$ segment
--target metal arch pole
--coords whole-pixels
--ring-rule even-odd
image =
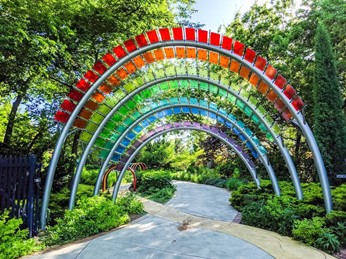
[[[72,210],[74,206],[77,192],[77,190],[81,175],[82,171],[87,159],[89,153],[94,143],[101,132],[103,128],[112,117],[116,111],[130,99],[135,95],[141,91],[153,85],[158,84],[155,82],[151,82],[149,83],[144,85],[139,88],[138,88],[129,94],[124,98],[115,106],[112,109],[103,120],[95,132],[94,132],[92,137],[84,151],[79,163],[78,164],[75,174],[74,173],[73,183],[70,195],[69,204],[69,209]],[[164,82],[167,80],[165,79],[160,79],[162,80],[157,80],[159,83]]]
[[[121,180],[123,177],[125,172],[124,168],[127,168],[132,161],[139,152],[147,143],[156,138],[162,135],[171,131],[178,130],[182,130],[178,128],[173,128],[171,129],[163,130],[162,132],[158,132],[158,133],[151,136],[143,142],[129,158],[126,163],[118,177],[115,185],[114,188],[112,198],[114,202],[116,200],[119,189],[120,188]],[[213,133],[203,129],[192,127],[184,127],[183,129],[193,130],[202,131],[207,133],[223,141],[229,146],[241,157],[245,164],[248,168],[251,174],[251,172],[255,175],[256,173],[254,169],[249,165],[246,159],[242,156],[237,153],[239,153],[232,145],[216,134]],[[254,178],[256,185],[257,185],[258,178]]]
[[[243,60],[244,65],[251,69],[258,75],[259,75],[262,80],[266,82],[269,86],[281,99],[285,104],[287,108],[288,108],[298,124],[303,134],[306,139],[310,149],[313,154],[314,160],[315,165],[317,170],[321,185],[324,199],[324,203],[327,214],[332,210],[333,206],[331,192],[329,183],[323,159],[311,129],[308,124],[305,120],[301,112],[297,112],[294,108],[290,101],[283,95],[283,90],[279,89],[274,85],[273,81],[271,81],[263,74],[261,70],[260,70],[255,67],[250,67],[249,62]],[[239,56],[237,59],[240,60]]]
[[[263,155],[258,148],[251,138],[247,134],[243,129],[223,115],[215,111],[208,108],[196,105],[188,104],[177,104],[173,105],[168,105],[155,110],[152,110],[148,113],[139,118],[129,127],[125,131],[118,139],[116,143],[115,143],[103,164],[103,165],[99,173],[97,181],[94,192],[94,196],[98,194],[100,188],[102,177],[115,150],[122,140],[127,133],[133,128],[141,121],[153,114],[160,111],[168,108],[177,107],[189,107],[203,109],[218,114],[218,116],[228,121],[242,133],[252,145],[258,154],[260,159],[267,171],[272,182],[273,188],[276,195],[280,196],[280,189],[273,169],[266,155]]]
[[[122,140],[127,134],[129,132],[137,125],[142,121],[148,117],[156,113],[169,108],[186,106],[184,107],[194,107],[200,109],[206,110],[211,112],[216,113],[221,117],[228,121],[233,125],[238,127],[237,128],[246,136],[248,136],[240,127],[230,120],[225,116],[207,108],[201,106],[188,104],[184,105],[180,104],[177,104],[173,105],[168,105],[160,107],[145,114],[132,123],[121,135],[113,146],[111,150],[103,164],[101,169],[99,172],[96,184],[95,183],[94,195],[97,195],[100,189],[102,179],[105,171],[115,150]],[[251,143],[254,147],[259,154],[260,152],[254,143],[250,140]],[[263,163],[263,160],[262,162],[266,168],[267,165]],[[252,139],[250,138],[248,137],[248,139]],[[275,183],[273,183],[274,187]]]
[[[174,76],[174,77],[159,79],[143,85],[135,90],[129,94],[116,105],[107,115],[96,130],[84,151],[77,168],[73,181],[73,185],[71,191],[69,203],[69,209],[73,209],[77,190],[83,168],[87,159],[87,157],[93,145],[103,128],[111,118],[116,111],[125,103],[132,98],[132,97],[145,89],[162,82],[174,80],[195,80],[215,85],[247,104],[247,105],[266,127],[270,133],[274,138],[275,143],[278,145],[290,173],[295,190],[297,199],[301,200],[303,199],[303,195],[298,175],[295,166],[289,153],[283,145],[281,141],[271,128],[267,121],[263,119],[263,115],[262,115],[243,97],[234,91],[221,84],[205,78],[194,76]]]
[[[215,84],[212,80],[198,77],[196,76],[177,76],[175,77],[159,79],[143,85],[135,90],[129,94],[116,105],[107,115],[94,133],[92,137],[84,151],[77,168],[74,178],[70,196],[69,205],[69,210],[73,209],[75,202],[77,190],[83,168],[86,162],[89,153],[94,143],[101,132],[103,128],[111,118],[116,111],[125,103],[138,93],[152,86],[163,82],[175,80],[185,80],[183,79],[192,80],[196,80],[204,82],[211,84]],[[257,111],[256,109],[249,105],[245,99],[233,91],[224,86],[220,84],[217,86],[225,90],[232,95],[241,100],[249,106],[253,113],[255,113],[266,126],[269,132],[274,136],[276,135],[272,130],[268,124]],[[293,172],[294,170],[297,176],[293,162],[287,151],[288,157],[284,155],[285,161],[288,160],[292,162],[287,165],[293,164]],[[281,151],[281,144],[275,136],[275,142],[279,145]],[[298,189],[302,194],[301,190],[298,177],[297,175],[298,183]]]
[[[263,80],[268,83],[271,88],[279,95],[290,110],[292,114],[296,119],[302,130],[305,137],[307,138],[309,146],[315,157],[315,163],[322,186],[326,210],[329,212],[332,208],[332,202],[330,189],[325,167],[319,149],[310,129],[308,125],[306,128],[304,121],[298,118],[297,114],[290,103],[283,95],[273,84],[270,80],[263,75],[263,72],[253,66],[253,65],[232,52],[223,50],[219,47],[209,45],[191,41],[181,41],[174,41],[160,42],[140,48],[128,54],[125,58],[120,60],[111,67],[101,76],[97,80],[85,94],[72,113],[61,134],[56,144],[47,174],[45,188],[42,202],[41,219],[41,229],[45,229],[46,225],[46,216],[49,200],[49,198],[56,168],[61,151],[61,149],[64,143],[69,130],[73,124],[73,122],[84,105],[88,100],[92,94],[113,72],[124,64],[129,60],[138,55],[156,48],[170,46],[188,46],[201,48],[211,50],[232,58],[238,61],[243,65],[247,67],[258,75]]]

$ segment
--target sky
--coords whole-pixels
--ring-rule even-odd
[[[246,12],[255,2],[255,0],[196,0],[196,4],[194,7],[199,11],[192,15],[192,22],[199,22],[205,25],[204,29],[214,31],[216,32],[221,24],[225,24],[228,25],[233,19],[235,14],[239,9],[241,13]],[[258,0],[258,3],[262,3],[266,1],[263,0]]]

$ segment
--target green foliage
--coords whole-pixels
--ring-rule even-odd
[[[245,184],[244,180],[237,178],[231,178],[227,179],[225,184],[228,190],[233,191],[238,189],[241,185]]]
[[[145,194],[149,192],[150,194],[150,189],[161,189],[163,188],[172,186],[170,174],[166,171],[162,170],[158,171],[152,170],[147,170],[149,171],[144,171],[137,174],[137,183],[138,189],[137,187],[138,192]]]
[[[325,27],[320,23],[318,26],[315,39],[315,62],[314,85],[314,103],[316,104],[314,107],[314,131],[316,139],[322,154],[327,171],[331,180],[335,180],[335,174],[346,172],[346,166],[345,159],[342,158],[346,152],[346,118],[342,111],[342,102],[340,85],[336,69],[335,60],[329,35]]]
[[[261,183],[261,187],[259,190],[256,186],[255,183],[251,182],[248,183],[240,186],[239,188],[231,193],[230,201],[233,207],[239,211],[242,211],[245,206],[254,202],[261,200],[265,200],[269,197],[272,192],[271,184],[270,181],[262,181]]]
[[[164,203],[168,201],[168,200],[172,198],[176,190],[175,186],[171,182],[171,177],[168,171],[161,170],[155,171],[157,170],[151,170],[147,171],[144,171],[137,174],[137,184],[138,188],[137,191],[143,196],[149,199],[153,200],[157,202]]]
[[[213,183],[221,183],[223,179],[220,179],[220,174],[215,169],[211,169],[203,167],[197,167],[191,166],[185,171],[171,172],[171,177],[176,180],[187,181],[204,184],[209,184],[213,185]]]
[[[322,191],[319,183],[306,183],[302,184],[303,193],[305,198],[301,202],[296,199],[292,184],[287,182],[281,181],[279,183],[282,193],[282,197],[277,197],[273,194],[269,194],[271,191],[271,185],[269,181],[262,181],[261,189],[256,189],[255,184],[251,182],[240,186],[239,188],[232,192],[230,200],[233,207],[242,212],[242,223],[278,232],[285,235],[289,235],[293,234],[294,238],[321,249],[327,252],[335,252],[340,246],[344,244],[346,229],[346,211],[342,210],[335,210],[326,215],[325,210],[323,206]],[[345,185],[341,185],[332,189],[334,208],[343,208],[344,204],[344,193]],[[324,246],[322,240],[325,241]]]
[[[29,233],[28,229],[20,229],[23,222],[21,218],[19,219],[14,218],[10,219],[9,216],[9,211],[4,211],[0,216],[0,259],[8,259],[17,258],[34,252],[43,249],[43,245],[39,244],[36,240],[32,238],[28,238]]]
[[[332,197],[334,205],[334,210],[346,211],[346,183],[343,183],[345,184],[340,185],[335,188],[334,187],[331,191],[332,193]]]
[[[56,222],[56,218],[60,218],[63,217],[64,212],[67,208],[70,195],[70,190],[66,187],[62,189],[61,188],[60,192],[55,192],[51,194],[48,215],[48,223],[52,225]],[[90,185],[80,184],[79,185],[77,191],[76,200],[78,200],[82,198],[83,197],[88,197],[92,196],[94,187]]]
[[[215,186],[221,188],[225,187],[226,181],[227,180],[219,178],[216,178],[212,179],[207,179],[205,182],[205,184]]]
[[[57,244],[62,244],[83,238],[103,231],[107,231],[111,229],[127,223],[130,219],[128,213],[134,214],[135,213],[143,213],[143,208],[139,202],[134,199],[134,196],[127,196],[124,198],[120,197],[117,204],[116,204],[111,200],[101,196],[94,196],[96,197],[81,198],[78,202],[74,210],[66,210],[62,218],[57,218],[57,224],[53,226],[48,226],[47,230],[41,238],[44,243],[49,246]]]
[[[315,217],[311,219],[295,220],[294,225],[292,232],[294,238],[303,242],[309,245],[315,246],[316,244],[316,240],[319,236],[322,231],[323,231],[323,227],[325,226],[325,221],[323,218],[319,217]]]
[[[116,204],[120,207],[124,209],[131,217],[131,215],[135,215],[142,214],[144,211],[144,207],[142,203],[137,199],[133,193],[127,193],[126,195],[118,198]]]
[[[142,162],[146,164],[151,168],[155,167],[166,168],[170,168],[170,164],[172,159],[173,159],[174,153],[174,144],[171,142],[164,139],[160,140],[158,140],[148,143],[141,151],[137,160]]]
[[[150,188],[148,193],[152,193],[145,196],[147,198],[156,202],[162,203],[163,204],[170,200],[173,197],[176,190],[175,186],[173,184],[172,186],[163,188],[161,189],[152,189]]]
[[[293,221],[298,217],[296,216],[290,199],[286,197],[275,197],[267,200],[269,201],[261,200],[250,203],[243,208],[242,215],[242,221],[246,224],[259,227],[270,230],[275,231],[283,235],[291,235]]]
[[[332,210],[331,212],[326,215],[327,222],[328,226],[334,226],[339,222],[346,222],[346,211],[342,211]]]
[[[344,242],[346,231],[346,225],[338,222],[337,226],[329,229],[325,227],[325,219],[320,217],[315,217],[311,219],[298,220],[294,222],[294,227],[292,232],[295,239],[302,241],[307,244],[313,246],[329,253],[334,253],[339,251],[341,246],[340,242]]]
[[[95,185],[97,178],[98,172],[99,170],[97,168],[95,169],[84,168],[81,175],[80,183],[81,183],[89,185]]]
[[[346,220],[343,222],[337,222],[336,226],[335,226],[331,228],[333,233],[339,238],[341,245],[345,246],[346,244]]]
[[[340,241],[339,241],[337,236],[336,235],[325,230],[321,232],[319,236],[316,240],[316,242],[315,246],[320,249],[327,252],[332,254],[338,252],[340,249]]]

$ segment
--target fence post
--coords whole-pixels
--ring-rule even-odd
[[[34,199],[34,176],[36,168],[36,159],[35,155],[30,154],[28,159],[29,161],[29,179],[28,198],[28,202],[27,213],[28,217],[27,219],[27,223],[29,230],[29,234],[31,238],[33,235],[33,227]]]

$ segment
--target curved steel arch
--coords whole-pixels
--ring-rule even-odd
[[[126,166],[128,166],[143,147],[152,140],[168,132],[178,130],[180,130],[176,128],[172,128],[174,129],[166,129],[151,136],[144,141],[134,152],[129,158],[120,172],[119,176],[114,187],[114,189],[112,197],[113,200],[116,200],[122,178],[123,178]],[[191,126],[186,126],[185,125],[184,130],[196,130],[205,132],[221,140],[222,142],[222,137],[218,134],[216,134],[211,131],[210,132],[204,129],[199,128],[195,128],[192,124]],[[235,153],[236,152],[238,150],[234,149]]]
[[[187,33],[185,38],[181,31],[181,38],[179,33],[174,36],[174,41],[160,41],[158,38],[154,40],[150,40],[152,44],[147,46],[148,42],[143,43],[136,38],[139,50],[132,41],[134,48],[125,43],[127,49],[129,53],[125,58],[121,59],[107,70],[98,78],[94,82],[90,89],[86,93],[73,111],[61,133],[60,137],[56,144],[56,148],[51,161],[47,176],[43,200],[41,218],[41,228],[45,229],[46,221],[46,215],[49,197],[53,181],[56,167],[61,151],[63,144],[74,121],[84,105],[94,92],[114,71],[122,66],[129,60],[147,51],[166,46],[172,47],[177,46],[189,46],[203,49],[207,49],[231,58],[235,60],[255,74],[270,87],[273,92],[280,98],[292,114],[307,140],[307,142],[314,156],[314,160],[322,187],[326,211],[329,212],[332,208],[332,202],[330,190],[326,172],[320,152],[310,128],[304,119],[301,113],[297,112],[289,100],[285,98],[281,89],[275,86],[272,78],[270,78],[263,74],[263,70],[253,66],[254,61],[250,62],[243,55],[244,47],[239,55],[239,51],[231,52],[231,47],[225,48],[218,37],[217,44],[213,44],[213,36],[219,34],[211,33],[209,38],[206,34],[206,40],[198,43],[193,35],[193,40],[189,41]],[[197,31],[193,30],[194,36]],[[210,38],[210,45],[207,43]],[[154,35],[157,35],[156,30]],[[198,38],[199,41],[203,40]],[[169,40],[171,40],[169,35]]]
[[[214,85],[224,90],[228,93],[234,96],[238,99],[246,103],[246,99],[239,94],[228,88],[220,83],[218,84],[209,79],[207,79],[195,76],[179,76],[166,79],[159,79],[152,82],[146,84],[138,88],[130,93],[115,106],[112,109],[105,118],[94,133],[91,139],[86,147],[78,165],[75,175],[76,175],[75,179],[79,179],[88,155],[93,145],[103,128],[106,124],[111,118],[114,113],[119,110],[120,107],[137,94],[146,89],[162,82],[179,79],[184,79],[195,80],[206,83]],[[247,105],[266,127],[267,129],[274,138],[275,143],[279,146],[280,151],[282,154],[289,170],[296,193],[298,199],[302,199],[303,195],[298,176],[292,159],[287,150],[283,145],[281,138],[277,136],[271,127],[268,123],[263,117],[263,115],[259,113],[257,109],[253,107],[251,103],[247,103]],[[73,189],[77,187],[78,183],[74,182],[73,185]]]
[[[147,170],[148,168],[146,164],[142,162],[136,162],[138,163],[133,163],[129,166],[128,170],[132,173],[133,177],[133,190],[136,191],[136,182],[137,180],[135,172],[136,172],[138,167],[142,170]],[[111,173],[114,169],[115,171],[116,165],[111,165],[107,170],[104,176],[102,187],[102,191],[105,191],[107,184],[107,180],[109,173]]]
[[[103,164],[102,168],[99,172],[99,174],[94,192],[94,195],[97,195],[100,188],[101,180],[105,170],[107,167],[115,150],[120,143],[123,137],[127,135],[136,125],[145,119],[156,113],[168,108],[179,107],[188,107],[206,110],[217,115],[230,123],[245,136],[257,152],[262,163],[266,169],[271,180],[273,187],[275,193],[280,197],[280,189],[274,172],[266,155],[262,154],[257,145],[253,141],[251,137],[237,124],[231,120],[226,116],[222,114],[217,111],[202,106],[191,104],[167,104],[166,106],[160,107],[154,110],[151,110],[147,113],[140,117],[127,128],[121,135],[116,142],[112,148]],[[70,199],[71,202],[74,199]]]
[[[107,186],[107,179],[110,173],[115,170],[116,166],[117,165],[112,165],[112,166],[108,168],[102,181],[102,191],[104,192],[106,190]],[[133,190],[136,191],[136,188],[137,178],[135,173],[136,169],[135,169],[130,166],[126,169],[129,171],[130,171],[133,177]]]
[[[172,123],[166,124],[162,126],[159,126],[143,135],[141,138],[137,139],[134,145],[136,146],[136,144],[140,145],[148,138],[163,132],[163,133],[167,133],[167,130],[171,131],[187,129],[200,129],[205,132],[209,134],[211,133],[217,134],[217,138],[226,144],[235,151],[235,152],[242,160],[246,166],[249,170],[252,177],[257,187],[260,188],[260,181],[257,177],[256,170],[256,165],[252,161],[246,152],[237,144],[235,140],[230,137],[218,127],[203,123],[191,122],[174,122]],[[120,160],[114,170],[119,170],[120,163],[123,163]],[[121,155],[125,156],[129,156],[128,152],[126,152]],[[131,150],[129,148],[127,151]]]

